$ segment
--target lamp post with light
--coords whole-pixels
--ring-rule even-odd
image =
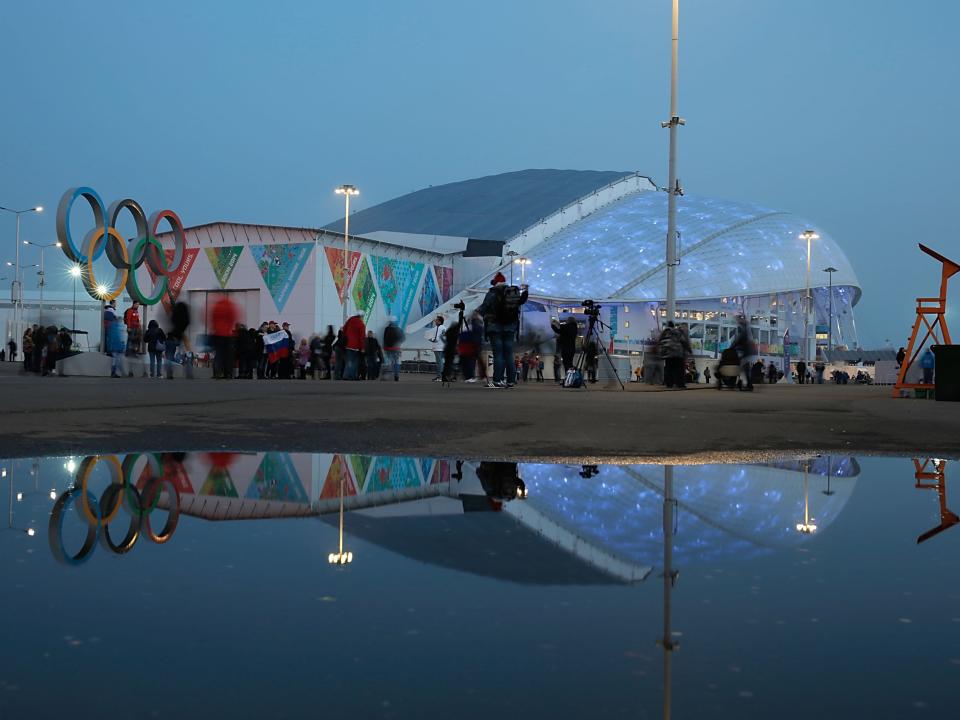
[[[8,524],[5,530],[13,530],[25,533],[32,538],[36,532],[33,527],[21,528],[13,526],[13,504],[14,500],[13,485],[14,478],[13,475],[13,468],[11,467],[9,473],[9,478],[8,482],[9,486],[8,511]],[[9,471],[5,467],[0,470],[0,477],[6,477]]]
[[[43,211],[43,207],[38,205],[34,207],[20,210],[0,206],[0,211],[8,212],[16,215],[16,254],[15,261],[17,269],[14,283],[16,287],[16,293],[14,296],[14,322],[15,332],[19,332],[19,323],[23,320],[20,316],[22,313],[22,285],[19,270],[20,265],[19,260],[20,236],[20,217],[22,214],[35,212],[39,213]]]
[[[344,479],[341,473],[339,484],[339,535],[338,552],[328,554],[328,563],[334,565],[345,565],[353,562],[353,553],[348,551],[344,552],[344,516],[345,512],[344,503]]]
[[[78,263],[70,266],[69,273],[73,280],[73,298],[71,336],[76,332],[76,285],[77,279],[81,277],[83,272],[81,267]]]
[[[833,304],[832,281],[832,274],[838,271],[835,267],[829,266],[822,271],[829,274],[829,297],[828,304],[829,302],[828,319],[828,351],[832,351],[832,308]]]
[[[521,270],[521,284],[525,286],[525,267],[532,264],[532,260],[525,257],[521,257],[516,260],[520,264]]]
[[[810,360],[809,323],[811,311],[811,249],[812,241],[819,239],[820,236],[813,230],[806,230],[799,234],[800,239],[805,240],[807,249],[806,262],[806,296],[804,318],[804,348],[803,359],[809,366]]]
[[[686,123],[679,117],[678,106],[678,54],[679,32],[679,0],[673,0],[672,9],[671,81],[670,100],[670,119],[661,123],[661,128],[669,128],[668,186],[666,190],[668,194],[668,210],[666,248],[666,321],[675,320],[677,250],[677,196],[683,194],[677,175],[677,139],[678,128]]]
[[[355,185],[345,184],[336,188],[335,193],[344,196],[345,202],[344,231],[344,251],[342,265],[342,279],[344,296],[342,306],[342,325],[346,324],[347,319],[349,296],[348,280],[349,262],[348,256],[349,246],[349,231],[350,197],[359,195],[359,190]]]
[[[517,257],[519,257],[519,253],[513,250],[511,250],[506,253],[506,256],[510,258],[510,284],[513,285],[513,268]]]
[[[39,317],[39,325],[43,325],[42,319],[43,305],[43,295],[45,283],[44,260],[44,250],[53,247],[59,248],[63,245],[58,241],[53,243],[43,244],[36,243],[25,239],[22,244],[31,245],[40,249],[40,268],[38,273],[40,277],[39,285],[40,291],[38,315]]]

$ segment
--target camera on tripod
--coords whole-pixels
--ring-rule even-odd
[[[602,306],[591,299],[584,299],[582,303],[584,314],[595,318],[598,317]]]
[[[465,311],[465,303],[466,302],[462,301],[453,305],[453,308],[463,312]]]

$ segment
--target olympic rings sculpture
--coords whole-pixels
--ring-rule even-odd
[[[160,301],[169,288],[169,278],[181,270],[186,256],[186,238],[182,222],[172,210],[164,210],[153,213],[148,219],[140,205],[135,200],[128,198],[116,201],[107,208],[96,191],[89,187],[77,187],[66,190],[59,203],[56,220],[57,236],[65,255],[73,262],[86,267],[81,279],[88,294],[95,299],[115,300],[125,289],[132,299],[146,305],[153,305]],[[70,227],[70,212],[75,202],[81,198],[85,200],[93,212],[95,227],[86,234],[81,244],[77,244]],[[95,279],[93,263],[105,253],[116,270],[113,280],[106,288]],[[164,219],[169,223],[174,239],[174,253],[172,263],[168,262],[161,243],[156,236],[159,225]],[[129,212],[136,224],[137,234],[128,244],[114,227],[122,210]],[[135,272],[145,261],[157,280],[151,294],[145,294],[139,286]]]
[[[171,539],[178,525],[180,512],[180,498],[174,482],[164,476],[160,462],[154,454],[144,454],[148,475],[141,491],[131,479],[141,454],[126,455],[122,463],[115,455],[87,456],[78,466],[73,486],[59,497],[53,507],[48,528],[48,538],[51,550],[56,560],[63,564],[76,566],[86,563],[92,556],[98,544],[117,555],[128,553],[143,535],[156,544],[164,544]],[[79,551],[71,552],[65,548],[63,537],[64,518],[72,505],[86,523],[86,535]],[[87,488],[93,468],[100,463],[106,465],[110,474],[110,483],[98,498]],[[151,523],[151,514],[159,507],[163,490],[167,491],[167,519],[160,531],[156,533]],[[118,542],[111,536],[110,525],[117,518],[122,507],[130,518],[123,539]]]

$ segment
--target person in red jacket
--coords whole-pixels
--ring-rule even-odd
[[[360,355],[364,348],[366,335],[366,329],[362,317],[358,314],[349,318],[344,326],[345,345],[347,351],[344,378],[348,380],[357,380]]]
[[[223,293],[211,308],[209,328],[210,327],[215,354],[213,378],[232,379],[234,363],[233,354],[234,334],[238,315],[236,305]]]

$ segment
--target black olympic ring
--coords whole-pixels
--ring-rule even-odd
[[[131,298],[145,305],[157,304],[169,289],[169,278],[181,270],[186,257],[186,237],[181,219],[171,210],[157,211],[147,218],[142,208],[135,200],[128,198],[114,202],[107,209],[97,192],[88,187],[69,188],[62,197],[58,206],[56,222],[58,239],[65,254],[72,262],[86,265],[86,272],[81,274],[83,285],[92,298],[103,300],[114,300],[126,289]],[[95,228],[87,233],[81,245],[77,245],[70,231],[70,212],[74,202],[81,197],[89,204],[94,216]],[[113,281],[109,286],[101,286],[94,275],[93,264],[105,252],[116,271]],[[128,245],[115,228],[117,219],[122,210],[127,210],[134,219],[137,234]],[[174,240],[174,252],[172,264],[168,263],[163,247],[156,236],[159,225],[165,219],[171,227]],[[152,295],[146,295],[139,286],[135,271],[145,262],[157,279]]]

